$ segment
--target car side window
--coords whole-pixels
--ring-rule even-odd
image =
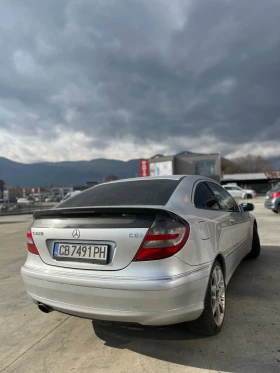
[[[204,182],[200,182],[197,186],[195,190],[194,199],[194,203],[195,207],[202,209],[207,209],[220,210],[220,208],[214,195]]]
[[[207,185],[211,190],[214,194],[220,206],[220,207],[223,211],[236,212],[240,212],[239,208],[237,204],[230,194],[223,188],[220,186],[214,183],[208,182],[206,182]]]
[[[229,190],[233,190],[235,188],[230,187],[226,187],[223,189]]]

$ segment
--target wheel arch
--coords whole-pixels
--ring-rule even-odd
[[[216,261],[218,261],[219,262],[221,266],[223,271],[224,279],[226,282],[226,264],[225,259],[222,254],[218,254],[215,260]]]

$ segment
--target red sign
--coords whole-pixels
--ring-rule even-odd
[[[140,160],[140,177],[144,177],[149,176],[149,161],[147,160]]]

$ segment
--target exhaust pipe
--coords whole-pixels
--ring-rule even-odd
[[[41,303],[39,303],[38,306],[39,310],[43,312],[44,313],[49,313],[53,311],[55,311],[50,307]]]

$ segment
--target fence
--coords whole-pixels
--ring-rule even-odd
[[[1,205],[0,206],[0,217],[2,216],[13,215],[28,214],[32,214],[34,211],[50,209],[54,207],[58,203],[37,202],[33,203],[35,204],[25,204],[9,203],[5,203]]]

